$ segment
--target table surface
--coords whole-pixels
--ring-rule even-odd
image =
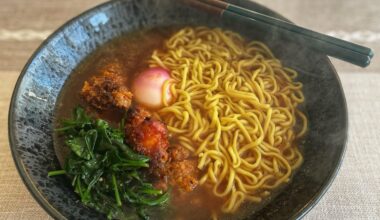
[[[370,68],[363,69],[332,59],[340,76],[348,103],[349,119],[349,135],[347,149],[342,166],[333,184],[317,205],[303,219],[380,219],[380,130],[378,125],[380,121],[380,91],[377,87],[380,83],[380,58],[376,55]],[[53,31],[73,16],[104,1],[102,0],[36,0],[32,2],[28,0],[1,0],[0,7],[0,128],[0,192],[0,219],[50,219],[49,215],[42,209],[32,197],[22,182],[16,170],[9,148],[7,129],[7,118],[10,99],[15,83],[24,64],[41,42]],[[289,1],[277,0],[257,0],[262,4],[279,12],[293,21],[299,24],[321,32],[336,36],[368,46],[380,52],[380,20],[378,15],[380,11],[379,0],[337,0],[333,1],[327,0],[312,1],[296,0]]]

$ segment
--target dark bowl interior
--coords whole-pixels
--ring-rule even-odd
[[[59,164],[54,152],[52,134],[52,122],[54,118],[55,103],[65,82],[75,67],[88,55],[100,45],[118,36],[141,28],[168,25],[191,24],[224,27],[238,32],[252,39],[263,40],[286,65],[299,71],[299,80],[303,82],[306,101],[305,108],[310,122],[309,131],[304,143],[304,163],[290,184],[258,212],[252,214],[251,219],[292,219],[302,217],[319,199],[327,189],[336,174],[344,152],[347,135],[347,113],[344,95],[336,72],[327,57],[302,47],[277,33],[267,31],[231,20],[226,22],[182,5],[177,0],[127,0],[123,1],[111,1],[86,12],[67,23],[46,40],[31,58],[23,70],[15,88],[10,108],[9,123],[9,135],[12,153],[21,177],[34,197],[49,214],[56,218],[81,219],[98,219],[104,216],[83,206],[79,201],[66,177],[47,178],[48,171],[59,168]],[[252,2],[235,0],[236,3],[273,16],[284,18],[272,11]]]

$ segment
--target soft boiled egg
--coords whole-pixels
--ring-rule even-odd
[[[170,90],[170,86],[167,86],[163,92],[165,82],[171,79],[170,76],[169,71],[163,68],[158,67],[154,67],[146,70],[139,74],[135,80],[132,86],[133,93],[135,98],[137,102],[147,107],[152,108],[158,108],[164,106],[163,99],[163,93],[165,92],[166,94],[165,98],[167,103],[169,103],[172,97]]]

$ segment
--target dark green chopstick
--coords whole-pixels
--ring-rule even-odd
[[[295,32],[304,35],[321,40],[343,47],[350,49],[368,56],[373,57],[373,53],[371,49],[366,47],[349,42],[333,37],[316,32],[296,25],[280,19],[276,18],[254,11],[229,3],[224,2],[216,0],[200,0],[200,1],[220,8],[229,11],[233,12],[240,15],[259,20],[263,22],[283,28],[287,30]]]
[[[298,36],[288,32],[284,32],[284,34],[290,37],[294,38],[295,41],[300,43],[300,44],[321,52],[327,55],[340,59],[358,66],[365,67],[369,65],[371,61],[371,57],[346,48],[330,44],[318,39],[314,39],[307,36]],[[262,26],[267,29],[269,28],[273,28],[273,26],[268,26],[268,24],[243,16],[238,15],[232,12],[226,11],[222,17],[228,20],[233,19],[237,19],[241,21],[246,22],[252,23],[258,26]]]
[[[336,38],[313,31],[293,24],[279,19],[275,18],[250,10],[228,3],[216,0],[190,0],[187,2],[195,2],[194,6],[201,8],[218,15],[227,20],[236,19],[260,26],[266,29],[279,32],[293,38],[305,46],[310,47],[326,54],[362,67],[365,67],[369,65],[373,56],[373,51],[369,48],[362,46]]]

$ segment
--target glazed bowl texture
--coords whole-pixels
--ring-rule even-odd
[[[285,66],[291,67],[299,72],[298,80],[302,82],[305,98],[304,108],[309,121],[309,130],[302,146],[304,162],[291,181],[278,195],[273,198],[258,211],[252,214],[248,219],[295,219],[300,218],[311,209],[325,192],[334,178],[341,162],[345,147],[348,125],[346,103],[341,84],[334,68],[326,56],[305,48],[281,35],[232,20],[225,21],[184,5],[181,1],[167,0],[116,0],[105,3],[82,14],[68,22],[60,28],[45,41],[28,61],[19,78],[14,91],[10,107],[9,122],[9,136],[11,148],[16,165],[22,178],[30,192],[43,208],[55,219],[104,219],[105,216],[82,205],[78,197],[74,192],[68,178],[64,176],[49,178],[47,172],[60,168],[53,146],[53,125],[56,103],[62,88],[72,72],[84,59],[101,45],[119,36],[145,28],[176,25],[201,25],[226,28],[240,33],[248,38],[264,41]],[[235,0],[231,2],[270,15],[285,19],[280,15],[253,2]]]

